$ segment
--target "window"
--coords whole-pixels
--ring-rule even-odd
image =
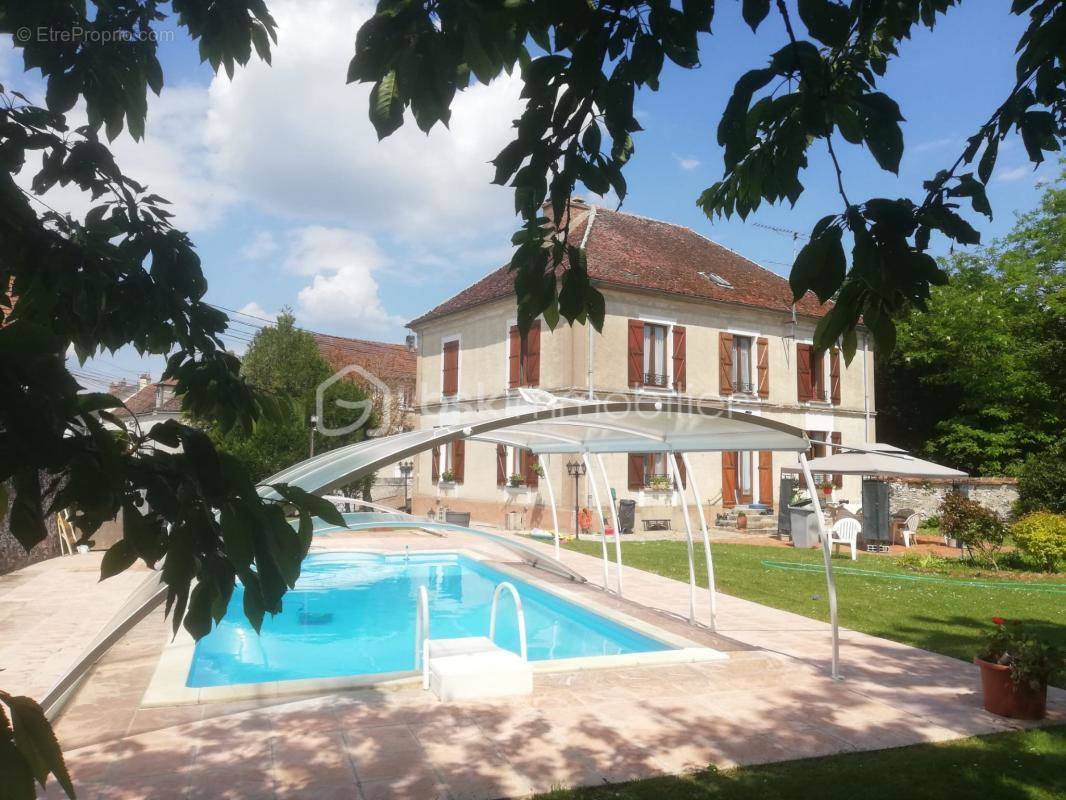
[[[458,338],[443,342],[442,347],[442,396],[451,397],[457,395],[459,379],[459,348],[460,344]]]
[[[753,461],[751,451],[722,451],[722,502],[725,507],[732,507],[738,504],[749,504],[753,501],[752,478],[752,465]]]
[[[668,328],[664,325],[644,323],[644,334],[643,385],[655,387],[667,387],[669,379],[667,361],[667,338]]]
[[[752,365],[753,341],[752,337],[747,336],[733,335],[732,371],[731,375],[733,390],[738,393],[753,394],[755,390]]]
[[[432,482],[447,481],[459,484],[464,483],[465,473],[465,440],[457,440],[434,448],[431,452]]]
[[[538,488],[540,472],[540,463],[538,458],[531,450],[499,444],[496,451],[497,467],[497,486],[524,486],[531,489]],[[512,483],[513,476],[519,476],[517,484]]]
[[[823,403],[826,399],[825,360],[822,353],[812,353],[811,364],[812,385],[813,399]]]
[[[830,398],[827,392],[827,378],[826,374],[827,360],[823,353],[816,353],[813,344],[797,343],[797,361],[798,402],[827,402]],[[830,360],[835,376],[834,385],[833,402],[839,402],[839,354],[835,348]]]
[[[508,343],[508,388],[526,387],[535,387],[539,385],[540,344],[540,321],[536,320],[525,336],[520,335],[518,325],[512,325],[509,330]]]
[[[640,490],[649,488],[670,490],[676,488],[667,453],[631,453],[628,457],[628,487],[632,490]],[[683,461],[678,459],[677,465],[683,485],[687,484]]]

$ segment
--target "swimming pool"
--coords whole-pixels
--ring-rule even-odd
[[[238,585],[222,622],[197,644],[185,685],[194,688],[288,680],[381,674],[413,670],[417,587],[427,587],[432,638],[487,636],[492,594],[498,582],[513,582],[522,598],[526,621],[529,660],[538,661],[672,650],[673,646],[638,632],[464,555],[453,553],[383,555],[360,553],[325,553],[308,556],[296,587],[285,596],[283,613],[265,619],[258,636],[243,615],[243,591]],[[498,602],[497,643],[518,653],[519,645],[513,600],[505,593]]]

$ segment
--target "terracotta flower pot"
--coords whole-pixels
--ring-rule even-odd
[[[737,529],[742,530],[747,529],[747,516],[738,516],[736,520],[736,525]]]
[[[1046,712],[1046,685],[1036,690],[1027,685],[1016,686],[1010,678],[1010,667],[984,661],[975,657],[974,662],[980,667],[984,704],[984,708],[991,713],[1010,718],[1033,720],[1043,719]]]

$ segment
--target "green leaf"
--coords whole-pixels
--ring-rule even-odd
[[[798,11],[811,36],[830,47],[840,47],[848,41],[851,25],[851,18],[848,8],[830,0],[798,0]]]
[[[251,523],[242,507],[228,503],[221,508],[220,521],[223,541],[226,553],[236,570],[240,572],[246,569],[251,565],[254,555],[254,542]]]
[[[370,119],[376,130],[379,140],[388,136],[400,127],[403,121],[403,104],[398,90],[396,70],[392,70],[375,83],[370,95]]]
[[[770,7],[770,0],[743,0],[742,9],[742,15],[744,20],[751,28],[754,32],[769,13]]]
[[[121,539],[111,546],[105,553],[101,561],[100,574],[100,580],[103,581],[128,569],[137,560],[137,553],[125,539]]]
[[[15,696],[0,691],[0,698],[9,708],[15,746],[22,755],[37,781],[44,786],[49,774],[54,775],[69,798],[75,798],[75,792],[59,744],[42,708],[31,697]]]
[[[274,490],[286,500],[302,509],[306,509],[315,516],[331,524],[343,527],[348,527],[342,514],[331,502],[293,485],[280,483],[270,485]]]
[[[829,300],[840,287],[846,273],[846,262],[842,242],[842,230],[839,226],[833,225],[826,228],[801,249],[792,268],[789,279],[794,301],[801,299],[807,291],[813,291],[823,303]]]

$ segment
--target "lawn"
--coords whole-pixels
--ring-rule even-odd
[[[860,797],[864,800],[941,800],[948,797],[993,800],[1041,800],[1066,797],[1066,728],[1058,727],[864,753],[849,753],[822,758],[722,771],[714,770],[608,786],[558,791],[539,797],[543,800],[765,800],[783,799],[849,800]]]
[[[842,555],[836,558],[840,625],[968,661],[975,655],[994,615],[1023,621],[1047,638],[1066,648],[1066,577],[1044,576],[1027,573],[1008,573],[991,578],[985,569],[968,576],[964,571],[941,574],[917,571],[897,557],[860,554],[857,563]],[[714,544],[713,551],[718,591],[817,619],[829,620],[821,551],[736,544]],[[688,580],[686,549],[684,542],[623,542],[623,561],[628,565],[680,580]],[[570,542],[567,547],[599,557],[599,542]],[[702,547],[697,547],[697,574],[702,586],[707,586]],[[885,577],[847,573],[850,568],[888,573]],[[780,566],[807,566],[811,571],[783,570]],[[1060,675],[1056,683],[1062,685],[1066,676]]]

